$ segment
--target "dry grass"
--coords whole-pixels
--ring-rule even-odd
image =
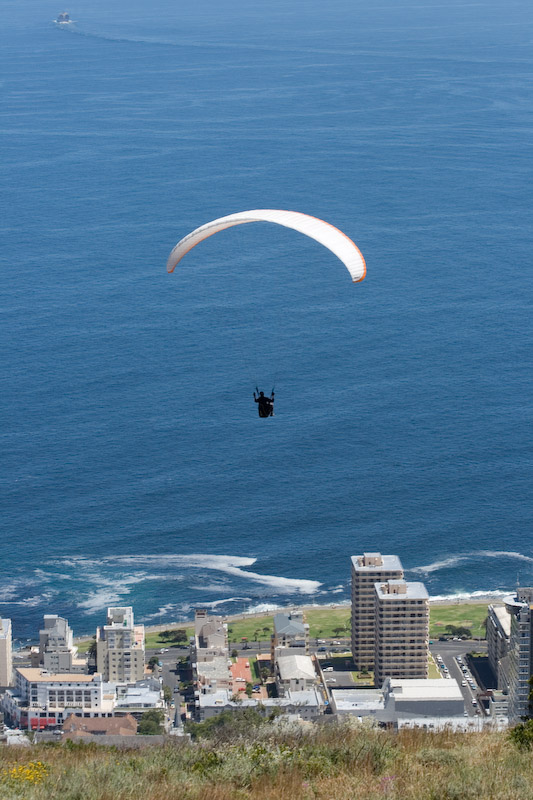
[[[30,749],[2,748],[0,755],[0,795],[3,800],[42,800],[59,797],[63,800],[178,800],[236,800],[253,797],[259,800],[303,799],[325,800],[468,800],[530,800],[533,796],[533,764],[529,751],[518,751],[505,734],[460,734],[407,731],[399,734],[332,724],[317,727],[308,732],[275,730],[268,724],[241,737],[237,729],[232,737],[191,743],[182,742],[136,751],[90,746],[41,746]],[[45,765],[42,781],[14,781],[6,772],[31,762]]]

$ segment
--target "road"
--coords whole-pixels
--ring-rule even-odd
[[[458,657],[462,658],[466,669],[468,666],[465,658],[466,654],[474,650],[478,652],[486,652],[487,646],[486,641],[480,641],[465,640],[461,641],[445,641],[447,642],[436,641],[430,646],[430,650],[438,665],[438,655],[442,658],[442,663],[447,668],[450,678],[457,681],[463,695],[465,702],[465,708],[469,716],[475,716],[478,712],[483,713],[480,702],[476,708],[471,701],[477,698],[477,688],[473,691],[468,684],[464,686],[461,685],[463,681],[473,677],[468,669],[466,676],[462,671],[457,661]]]

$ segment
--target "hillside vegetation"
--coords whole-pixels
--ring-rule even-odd
[[[378,800],[510,800],[531,800],[533,793],[533,765],[530,749],[517,747],[506,733],[460,734],[411,731],[396,733],[346,725],[324,724],[305,729],[281,728],[278,720],[264,720],[243,711],[193,728],[194,741],[178,740],[169,744],[136,750],[121,750],[93,745],[43,745],[31,748],[1,748],[0,753],[0,797],[4,800],[48,800],[56,797],[67,800],[238,800],[251,797],[266,800],[301,798],[305,800]]]

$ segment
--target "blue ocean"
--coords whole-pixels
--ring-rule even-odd
[[[316,0],[205,0],[184,4],[162,0],[74,1],[67,7],[74,24],[62,30],[52,22],[63,9],[50,0],[4,0],[1,31],[1,303],[0,614],[11,618],[18,641],[36,637],[44,612],[67,616],[77,633],[93,632],[109,605],[133,605],[137,621],[155,623],[186,619],[197,605],[232,613],[281,605],[348,601],[351,555],[373,550],[400,555],[409,579],[424,580],[432,596],[500,594],[533,582],[532,505],[533,122],[533,15],[530,0],[334,0],[325,4]],[[326,219],[356,241],[367,261],[367,278],[357,285],[332,253],[297,233],[269,224],[244,225],[212,237],[187,255],[172,276],[164,268],[170,250],[188,231],[219,216],[254,208],[294,209]],[[259,420],[252,392],[276,388],[276,417]]]

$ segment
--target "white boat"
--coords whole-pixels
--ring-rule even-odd
[[[57,19],[53,22],[59,27],[66,27],[74,24],[74,21],[70,19],[68,12],[63,12],[59,13]]]

